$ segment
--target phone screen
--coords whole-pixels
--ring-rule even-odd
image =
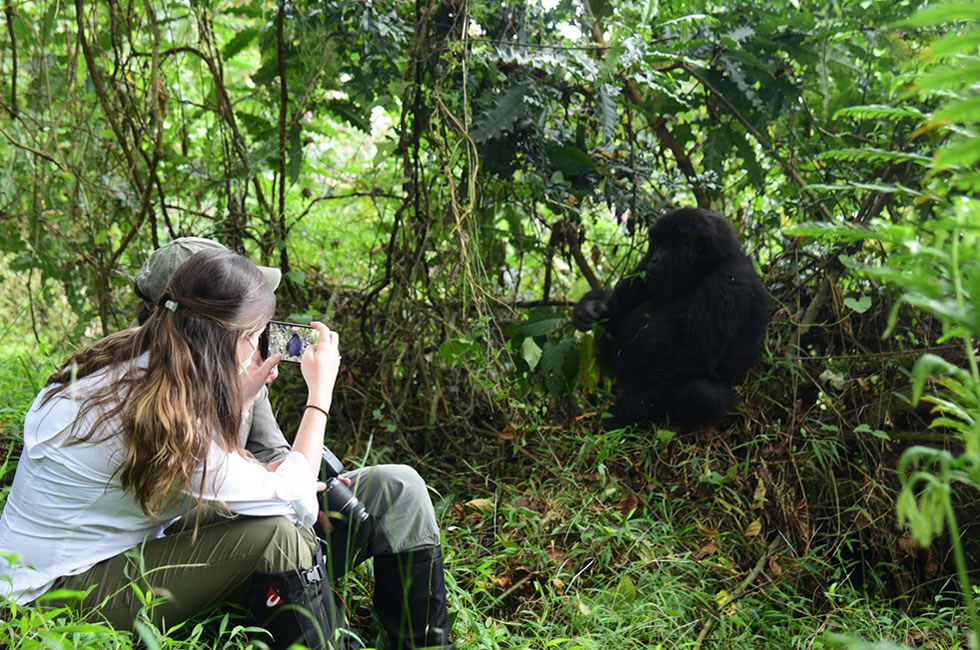
[[[303,353],[307,346],[316,343],[318,339],[318,332],[310,326],[271,320],[259,338],[259,352],[264,360],[273,354],[279,353],[282,357],[282,361],[299,363]]]

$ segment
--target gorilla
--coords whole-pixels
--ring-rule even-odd
[[[741,379],[756,360],[769,309],[769,298],[728,219],[705,209],[680,208],[661,216],[649,230],[649,248],[635,269],[625,276],[611,293],[604,289],[591,290],[574,306],[572,323],[578,330],[587,331],[597,322],[601,327],[598,342],[600,363],[615,377],[617,394],[610,418],[603,423],[606,430],[661,421],[686,427],[696,427],[718,421],[735,403],[733,383]]]

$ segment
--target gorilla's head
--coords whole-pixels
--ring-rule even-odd
[[[646,257],[641,262],[641,271],[645,272],[647,282],[656,293],[684,293],[699,283],[703,277],[719,266],[742,254],[742,247],[729,221],[716,213],[698,208],[680,208],[672,211],[659,218],[650,229],[650,246]]]

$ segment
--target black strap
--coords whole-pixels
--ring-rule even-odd
[[[307,585],[323,581],[327,577],[324,554],[322,546],[319,542],[315,545],[312,555],[312,567],[307,570],[302,570],[301,573]]]

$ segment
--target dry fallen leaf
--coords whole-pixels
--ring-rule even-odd
[[[775,554],[769,558],[768,563],[768,567],[769,573],[773,576],[778,576],[782,574],[782,569],[778,562],[781,556],[780,554]]]
[[[750,541],[759,535],[762,527],[761,518],[756,518],[746,527],[743,533],[746,539]]]
[[[719,551],[718,548],[714,541],[709,541],[708,543],[704,544],[694,556],[696,560],[700,560]]]
[[[492,500],[487,498],[477,498],[466,502],[465,507],[482,512],[492,512],[494,508],[494,504]]]
[[[697,532],[702,535],[710,537],[715,537],[719,536],[719,531],[704,524],[699,523],[697,526]]]
[[[767,490],[762,478],[758,476],[757,484],[753,496],[753,501],[751,507],[754,511],[762,508],[765,502]]]
[[[639,499],[634,493],[628,492],[621,500],[618,505],[619,510],[624,517],[627,516],[639,506]]]

